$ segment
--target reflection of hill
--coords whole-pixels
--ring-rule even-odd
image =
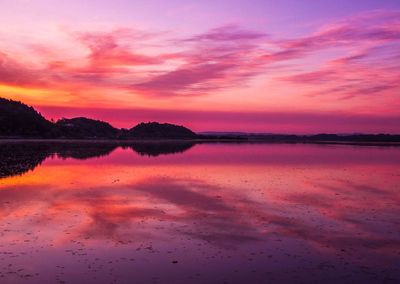
[[[76,159],[83,160],[91,158],[106,156],[110,154],[114,150],[118,147],[118,144],[112,143],[99,143],[101,144],[95,143],[63,143],[59,144],[56,144],[53,150],[57,153],[58,157],[65,159],[68,158],[72,158]]]
[[[19,175],[34,169],[37,166],[43,162],[50,153],[45,145],[29,143],[29,144],[16,143],[12,143],[8,144],[2,143],[0,146],[0,178],[2,178],[10,176]]]
[[[70,158],[82,160],[99,157],[106,156],[118,147],[130,148],[142,156],[146,155],[155,157],[160,155],[181,153],[193,147],[195,143],[187,141],[185,142],[143,142],[125,143],[121,144],[112,142],[108,143],[82,142],[5,142],[0,144],[0,178],[3,178],[23,174],[33,169],[39,165],[48,157],[55,155],[63,159]]]
[[[160,155],[173,154],[182,153],[192,148],[196,143],[188,141],[176,142],[167,142],[143,142],[131,143],[125,146],[130,148],[142,156],[151,156],[155,157]]]
[[[105,156],[111,153],[118,146],[117,144],[95,143],[52,143],[48,142],[38,143],[29,142],[23,143],[1,143],[0,148],[0,178],[3,178],[11,176],[20,175],[32,170],[43,162],[48,157],[55,154],[59,157],[64,159],[67,158],[81,159],[81,160],[98,157]]]

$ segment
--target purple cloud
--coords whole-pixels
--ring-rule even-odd
[[[193,42],[204,41],[213,41],[211,42],[220,41],[224,41],[233,42],[242,41],[257,40],[266,38],[268,36],[264,33],[256,32],[242,29],[235,25],[228,25],[213,29],[203,34],[198,35],[184,40],[185,41]]]
[[[400,12],[378,11],[361,14],[323,27],[314,33],[298,38],[274,39],[264,33],[244,29],[234,25],[222,26],[188,38],[171,40],[179,45],[179,51],[172,53],[153,52],[148,54],[142,49],[136,47],[155,39],[162,41],[159,34],[154,34],[128,29],[119,29],[110,31],[74,33],[72,37],[79,45],[87,48],[86,65],[74,66],[69,62],[59,61],[49,61],[39,67],[33,68],[24,64],[10,55],[0,54],[0,82],[17,85],[54,86],[64,90],[70,87],[82,90],[95,87],[120,89],[150,97],[162,97],[206,95],[224,89],[245,87],[251,79],[261,75],[274,79],[274,68],[280,68],[281,79],[291,84],[300,84],[312,86],[314,90],[307,95],[328,94],[338,98],[350,98],[366,94],[375,95],[399,90],[398,79],[400,75],[400,50]],[[311,56],[318,56],[320,52],[331,52],[330,57],[312,69],[302,65]]]

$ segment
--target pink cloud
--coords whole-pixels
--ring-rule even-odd
[[[157,75],[142,83],[132,85],[132,88],[151,96],[170,96],[193,95],[204,95],[214,91],[227,88],[243,86],[249,79],[258,75],[262,72],[262,63],[257,61],[257,55],[261,50],[259,44],[266,38],[266,34],[243,30],[235,26],[225,26],[219,28],[213,29],[207,32],[178,42],[187,45],[187,51],[183,52],[181,58],[185,63],[174,70]]]
[[[339,103],[335,107],[340,110],[340,101],[344,99],[363,99],[367,97],[392,97],[400,91],[399,81],[400,75],[400,27],[399,12],[381,11],[372,13],[367,13],[332,23],[310,34],[296,38],[280,38],[234,26],[222,26],[197,35],[181,38],[170,34],[168,39],[158,34],[123,28],[109,31],[72,33],[70,38],[76,46],[85,51],[78,61],[68,61],[69,56],[56,55],[61,60],[54,60],[45,55],[52,47],[35,45],[36,54],[42,61],[41,65],[27,64],[11,51],[0,53],[0,82],[7,85],[32,86],[65,91],[79,95],[87,90],[104,93],[111,93],[115,89],[153,99],[177,97],[204,96],[220,91],[235,90],[251,85],[252,80],[269,80],[283,85],[298,96],[310,96],[324,95]],[[306,86],[305,90],[300,93],[299,86]],[[259,93],[270,90],[256,89]],[[142,48],[148,45],[153,47],[148,49]],[[275,96],[279,99],[279,91]],[[263,128],[258,124],[257,129]],[[158,46],[152,45],[156,41]],[[227,121],[231,120],[229,115]]]
[[[400,58],[400,54],[394,56],[392,52],[392,46],[390,46],[382,53],[380,49],[372,48],[354,55],[338,58],[328,62],[317,71],[307,72],[288,76],[283,78],[286,81],[294,84],[309,85],[314,89],[309,95],[326,95],[349,99],[349,98],[372,95],[391,95],[393,92],[400,91],[399,79],[400,77],[400,64],[396,63]]]
[[[48,85],[47,81],[43,78],[42,74],[37,74],[37,70],[22,65],[8,55],[4,53],[0,49],[0,83],[15,86],[25,86]]]
[[[216,28],[215,28],[203,34],[198,35],[184,40],[185,41],[193,42],[206,41],[214,41],[212,42],[221,41],[235,42],[242,41],[257,40],[262,39],[268,36],[264,33],[241,29],[241,28],[235,25],[228,25]]]
[[[373,95],[388,96],[400,91],[399,79],[400,75],[400,54],[399,50],[400,44],[400,18],[394,15],[400,16],[400,12],[374,12],[349,19],[328,26],[311,36],[293,40],[280,41],[280,44],[288,50],[290,55],[287,59],[297,59],[331,48],[345,47],[348,53],[342,56],[343,50],[334,58],[321,63],[321,67],[316,68],[312,71],[292,73],[281,78],[286,82],[297,85],[306,85],[310,87],[309,96],[322,95],[346,99]],[[282,57],[271,55],[276,60],[281,60]]]
[[[134,34],[133,31],[127,30],[117,30],[110,32],[89,33],[87,32],[79,35],[78,40],[90,49],[90,54],[88,57],[89,63],[92,67],[105,66],[107,67],[112,66],[117,66],[122,65],[126,66],[133,65],[147,65],[160,64],[164,61],[159,57],[145,55],[132,52],[129,47],[121,45],[118,41],[119,37],[121,37],[130,40],[139,40],[143,39],[144,35],[143,33]]]
[[[258,65],[253,54],[257,49],[257,45],[252,41],[263,37],[261,33],[248,32],[232,27],[223,27],[184,41],[184,52],[162,53],[147,55],[133,51],[131,46],[122,44],[121,42],[137,40],[147,40],[145,33],[136,34],[129,30],[118,30],[109,32],[89,33],[81,33],[74,37],[78,42],[88,48],[89,54],[85,55],[86,66],[73,66],[67,61],[48,61],[46,66],[32,70],[19,64],[16,60],[12,61],[12,68],[7,65],[8,73],[12,70],[12,76],[16,78],[25,78],[32,73],[40,74],[43,80],[36,80],[36,85],[50,84],[61,89],[78,86],[82,89],[96,87],[103,87],[123,89],[151,97],[164,96],[203,95],[223,88],[234,87],[257,74]],[[180,62],[173,70],[160,71],[162,65],[171,60],[176,60]],[[141,70],[135,70],[134,67],[149,66],[153,69]],[[49,48],[35,45],[34,49],[43,51]]]
[[[301,50],[305,52],[314,51],[317,49],[333,47],[335,46],[359,44],[360,41],[374,41],[379,44],[382,41],[396,41],[400,39],[400,12],[396,11],[381,11],[379,12],[369,12],[362,14],[324,26],[320,30],[309,36],[296,39],[291,39],[281,40],[280,43],[284,48],[290,49]]]
[[[149,94],[154,96],[161,95],[177,95],[184,91],[187,95],[188,93],[197,94],[200,92],[205,92],[218,89],[223,82],[218,82],[224,80],[226,77],[225,73],[230,70],[238,66],[231,64],[199,64],[197,65],[188,65],[179,69],[153,78],[147,82],[137,84],[132,86],[133,89],[151,93]]]

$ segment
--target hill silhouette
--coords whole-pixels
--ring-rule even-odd
[[[109,123],[97,120],[90,119],[82,117],[75,118],[69,119],[64,118],[57,121],[55,125],[63,136],[70,138],[84,139],[85,138],[110,138],[108,139],[116,138],[119,132],[120,131],[109,124]]]
[[[166,123],[161,124],[157,122],[150,122],[146,123],[141,123],[130,129],[126,131],[123,135],[124,138],[154,139],[192,139],[197,137],[197,134],[185,127]]]
[[[32,107],[16,101],[0,98],[0,136],[19,137],[42,137],[46,138],[55,137],[58,135],[58,131],[54,124],[46,119]]]
[[[0,98],[0,137],[11,138],[50,138],[83,139],[193,139],[198,137],[195,133],[186,127],[165,123],[152,122],[146,123],[141,123],[128,130],[115,128],[106,122],[83,117],[71,118],[63,118],[54,123],[47,120],[33,108],[21,102]]]
[[[285,143],[341,143],[354,144],[358,143],[362,144],[383,143],[400,143],[400,135],[378,134],[360,134],[346,135],[328,134],[306,135],[275,134],[229,133],[222,132],[197,134],[191,130],[183,126],[166,123],[151,122],[145,123],[140,123],[130,129],[119,129],[115,128],[106,122],[83,117],[71,118],[70,119],[64,118],[54,123],[46,119],[38,112],[34,108],[23,103],[11,100],[0,98],[0,138],[41,138],[72,139],[95,139],[120,140],[197,140],[197,142],[204,141],[234,141],[241,142],[245,141],[256,142]],[[143,150],[141,145],[138,145],[139,153]],[[156,154],[157,150],[153,149]]]

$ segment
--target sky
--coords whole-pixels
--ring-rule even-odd
[[[196,131],[236,131],[278,133],[400,133],[400,0],[318,0],[206,0],[200,1],[184,0],[96,0],[92,1],[70,0],[0,0],[0,96],[33,105],[48,119],[82,116],[108,121],[115,127],[129,128],[142,121],[170,122],[186,126]]]

